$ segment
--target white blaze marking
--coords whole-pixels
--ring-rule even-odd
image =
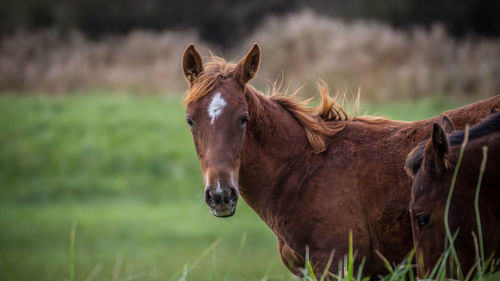
[[[222,98],[220,92],[217,92],[212,99],[209,105],[208,109],[208,113],[211,119],[211,124],[213,124],[215,119],[222,113],[223,109],[226,105],[226,101]]]
[[[218,193],[222,193],[222,190],[220,186],[220,182],[218,180],[217,185],[216,192]]]

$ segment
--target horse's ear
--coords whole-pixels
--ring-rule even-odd
[[[243,86],[250,80],[254,77],[258,70],[260,62],[260,52],[261,54],[260,48],[257,43],[254,43],[252,47],[245,56],[238,64],[234,72],[234,76],[237,81]]]
[[[453,133],[451,132],[455,131],[455,127],[453,123],[449,117],[445,115],[442,117],[441,124],[441,125],[445,133],[448,134]]]
[[[427,144],[425,148],[424,155],[424,167],[426,170],[438,175],[448,168],[448,159],[449,145],[447,136],[445,132],[442,127],[438,124],[434,122],[432,135]]]
[[[194,83],[194,81],[199,75],[203,70],[203,66],[201,57],[197,50],[195,49],[194,44],[191,43],[185,50],[183,55],[182,68],[184,75],[190,86]]]

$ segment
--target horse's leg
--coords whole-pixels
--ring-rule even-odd
[[[280,238],[278,236],[278,248],[282,261],[293,274],[300,276],[302,275],[302,270],[304,267],[304,259],[300,256],[292,249]]]

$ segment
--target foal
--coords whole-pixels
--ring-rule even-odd
[[[498,258],[500,251],[500,205],[498,201],[500,197],[500,114],[497,114],[470,129],[470,138],[465,150],[452,196],[449,214],[449,227],[452,234],[459,231],[454,243],[462,269],[466,273],[472,268],[476,260],[475,250],[473,240],[473,232],[477,238],[478,232],[474,206],[474,200],[482,156],[482,147],[487,145],[488,149],[486,168],[482,181],[479,198],[479,207],[486,258],[494,252]],[[455,132],[448,136],[440,125],[435,122],[431,138],[425,143],[419,146],[409,155],[406,167],[410,176],[414,177],[410,207],[413,232],[413,237],[417,252],[417,260],[420,255],[424,262],[423,268],[419,268],[419,276],[424,277],[437,262],[444,250],[446,237],[444,221],[445,207],[455,166],[457,162],[461,144],[464,139],[464,131]]]
[[[187,121],[192,133],[205,184],[205,201],[215,216],[226,217],[234,215],[239,194],[277,236],[279,252],[285,265],[296,274],[303,268],[306,251],[308,247],[313,268],[318,273],[323,272],[333,250],[335,254],[333,261],[335,267],[348,251],[349,230],[353,233],[358,258],[366,257],[365,274],[385,274],[386,270],[376,252],[380,251],[389,261],[400,262],[412,248],[411,224],[408,210],[411,183],[404,171],[403,164],[407,154],[416,145],[428,137],[428,131],[437,118],[416,122],[402,122],[370,117],[349,117],[328,95],[327,88],[321,88],[322,99],[318,108],[309,108],[289,97],[281,95],[265,96],[247,83],[256,75],[260,62],[260,48],[255,44],[238,64],[227,64],[223,59],[217,58],[203,65],[201,57],[192,44],[185,50],[182,65],[184,74],[189,86],[185,100]],[[500,97],[495,97],[446,113],[459,128],[468,123],[476,123],[500,107]]]

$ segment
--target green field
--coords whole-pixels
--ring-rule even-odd
[[[6,95],[0,96],[0,280],[64,280],[70,278],[70,235],[72,224],[76,221],[75,262],[75,280],[168,280],[181,274],[185,265],[195,262],[214,242],[218,243],[188,274],[187,280],[221,280],[228,275],[228,280],[289,280],[293,278],[281,263],[273,234],[257,216],[240,200],[236,215],[228,219],[220,219],[212,216],[203,202],[203,184],[198,163],[179,97],[122,95],[93,93],[52,97],[37,95],[26,96]],[[423,119],[465,103],[438,98],[412,102],[363,106],[361,112],[375,113],[395,119],[408,120]],[[243,249],[238,250],[243,240]]]

